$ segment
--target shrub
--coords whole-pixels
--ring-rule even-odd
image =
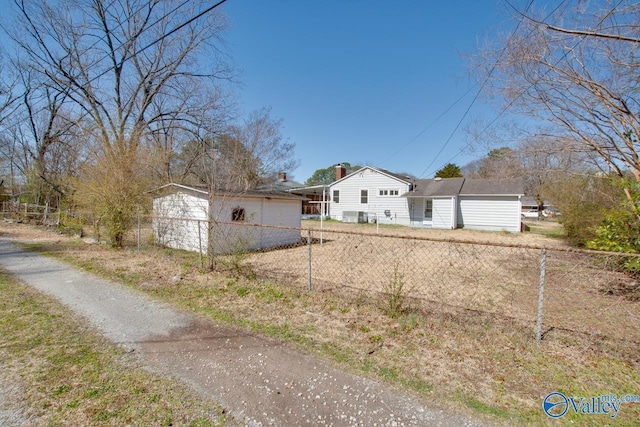
[[[618,185],[626,187],[631,192],[632,200],[628,200],[622,203],[617,207],[605,211],[604,218],[601,223],[595,230],[595,236],[585,244],[588,248],[596,250],[636,254],[640,252],[640,211],[639,207],[640,193],[637,183],[629,183],[621,180]],[[616,266],[623,270],[634,274],[634,276],[640,276],[640,259],[635,257],[624,258],[620,257],[616,262]]]

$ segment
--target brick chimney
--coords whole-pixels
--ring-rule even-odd
[[[283,182],[287,181],[287,176],[286,172],[278,172],[278,180],[279,182]]]
[[[340,164],[339,164],[337,165],[336,166],[336,181],[341,179],[345,177],[346,175],[346,168],[344,165]]]

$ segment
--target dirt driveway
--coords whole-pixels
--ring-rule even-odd
[[[0,264],[21,281],[53,296],[82,316],[114,342],[137,352],[149,366],[178,378],[203,395],[218,401],[237,419],[249,425],[287,426],[292,425],[398,425],[415,425],[470,426],[483,423],[438,409],[430,408],[421,400],[368,379],[345,373],[281,343],[253,335],[241,330],[215,324],[175,310],[123,286],[77,270],[58,261],[24,250],[4,237],[0,242]]]

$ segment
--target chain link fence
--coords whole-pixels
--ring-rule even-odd
[[[138,227],[138,247],[161,245],[198,252],[203,266],[207,265],[207,254],[213,254],[216,265],[250,273],[262,279],[314,292],[327,292],[346,298],[365,298],[380,302],[393,315],[408,308],[419,310],[431,317],[457,321],[461,326],[471,322],[488,329],[498,324],[502,330],[520,331],[538,341],[551,334],[561,334],[563,339],[584,338],[608,351],[637,351],[640,347],[640,286],[636,277],[624,266],[639,259],[634,255],[593,252],[561,247],[545,247],[455,240],[441,240],[417,237],[328,230],[290,228],[251,224],[243,221],[224,223],[161,217],[145,217]]]

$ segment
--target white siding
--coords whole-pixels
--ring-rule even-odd
[[[454,213],[454,197],[445,197],[441,198],[433,198],[433,217],[432,228],[443,229],[450,229],[455,228],[453,219]]]
[[[249,227],[244,224],[258,224],[262,221],[261,199],[254,198],[232,197],[216,197],[213,202],[213,219],[220,222],[214,224],[212,228],[213,238],[213,247],[215,253],[226,253],[260,248],[260,237],[261,231],[259,227]],[[244,222],[238,222],[237,226],[232,223],[232,213],[236,209],[244,209]]]
[[[207,196],[199,197],[180,192],[165,196],[156,198],[153,202],[154,216],[164,218],[154,218],[152,226],[155,238],[159,244],[172,248],[198,251],[200,242],[204,251],[206,247],[207,237],[207,224],[196,220],[207,220]],[[183,218],[192,220],[172,220],[168,218]],[[198,226],[200,226],[200,236],[198,232]]]
[[[262,225],[272,225],[286,227],[301,227],[301,200],[274,199],[270,198],[236,198],[234,199],[218,199],[214,202],[215,210],[221,222],[231,222],[233,208],[245,208],[245,222],[237,225],[231,224],[221,224],[216,227],[215,251],[218,253],[231,252],[239,250],[252,250],[300,243],[301,236],[300,230],[286,230],[282,229],[252,226],[249,224]]]
[[[280,199],[253,197],[225,197],[214,199],[212,216],[218,223],[212,223],[213,243],[215,253],[226,253],[241,250],[259,249],[299,243],[301,236],[299,230],[288,230],[255,226],[250,225],[270,225],[301,228],[300,206],[302,201],[293,199]],[[153,204],[155,217],[166,217],[164,218],[154,218],[153,227],[155,237],[160,244],[173,248],[194,251],[200,250],[197,242],[201,242],[201,251],[206,252],[208,237],[208,227],[206,222],[199,222],[195,220],[207,220],[208,200],[206,194],[199,197],[179,192],[155,198]],[[238,208],[245,210],[245,221],[236,223],[232,222],[232,211]],[[200,224],[200,236],[198,232],[198,224]],[[180,218],[172,220],[167,218]]]
[[[512,232],[520,232],[520,214],[521,210],[519,196],[459,196],[458,217],[458,227],[484,230],[497,231],[504,230]]]
[[[263,210],[263,224],[287,227],[292,227],[301,228],[301,218],[300,211],[301,201],[297,200],[281,200],[265,199]],[[263,228],[261,247],[268,247],[281,246],[299,243],[301,239],[301,234],[299,230],[279,229]]]
[[[369,218],[376,216],[381,223],[410,225],[408,203],[407,199],[399,196],[409,191],[409,185],[382,172],[369,168],[365,168],[332,185],[329,192],[332,198],[330,202],[330,211],[332,219],[342,220],[342,212],[347,211],[360,211],[367,212]],[[379,189],[398,190],[398,195],[390,196],[379,196]],[[364,189],[368,190],[368,204],[361,204],[361,191]],[[333,201],[333,190],[339,190],[339,204]],[[385,216],[385,210],[389,211],[390,217]]]

